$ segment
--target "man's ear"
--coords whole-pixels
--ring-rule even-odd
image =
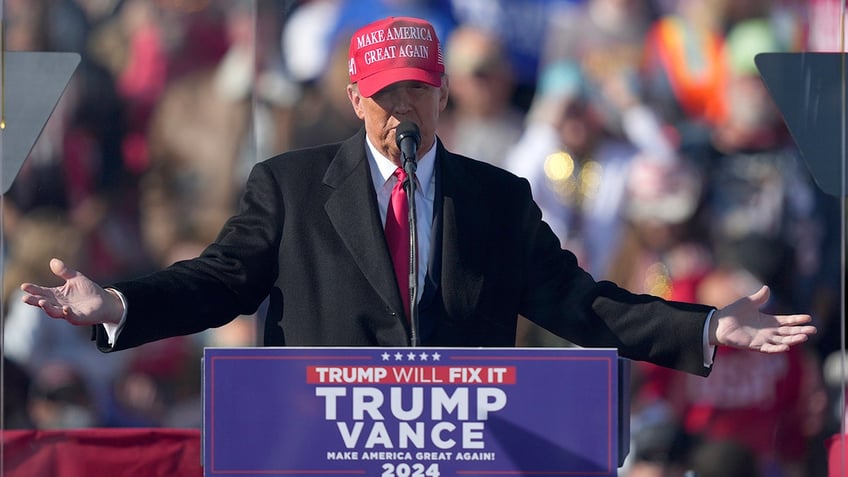
[[[357,87],[352,84],[348,84],[346,90],[350,101],[355,113],[359,119],[364,119],[364,113],[362,103],[363,98],[359,92]]]
[[[445,110],[448,103],[449,95],[449,84],[448,75],[442,76],[442,80],[440,88],[439,107],[439,111],[441,112]]]

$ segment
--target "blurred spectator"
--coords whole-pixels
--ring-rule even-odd
[[[829,397],[828,401],[830,406],[826,420],[825,426],[827,436],[847,431],[848,429],[848,401],[844,400],[845,394],[848,390],[848,362],[844,351],[837,350],[825,357],[823,364],[823,371],[824,381]]]
[[[4,353],[3,358],[3,375],[2,391],[3,415],[3,424],[5,429],[33,429],[34,425],[28,406],[29,395],[31,384],[31,378],[28,372],[14,361],[7,358]]]
[[[115,379],[111,392],[111,404],[106,417],[106,425],[117,427],[200,427],[202,419],[200,379],[201,373],[200,364],[201,350],[193,346],[191,337],[176,337],[149,344],[131,351],[125,370]]]
[[[149,127],[150,166],[141,179],[140,215],[145,245],[159,265],[167,265],[170,249],[183,241],[209,243],[213,240],[226,219],[234,212],[244,179],[245,172],[258,160],[257,153],[279,152],[279,145],[257,143],[258,111],[272,110],[285,101],[285,90],[278,89],[254,44],[255,30],[253,11],[244,2],[227,5],[218,33],[229,39],[230,45],[218,63],[208,64],[191,73],[187,72],[169,84],[155,108]],[[276,117],[270,114],[262,117],[273,122]],[[274,125],[262,124],[262,128],[274,129]],[[204,45],[189,45],[194,49]]]
[[[294,5],[291,12],[285,18],[281,34],[282,58],[286,75],[292,80],[298,83],[311,83],[321,77],[329,67],[336,45],[343,42],[333,37],[333,30],[337,22],[341,4],[341,0],[310,0],[298,2]]]
[[[652,20],[652,13],[649,0],[586,0],[571,8],[558,10],[549,17],[548,34],[544,41],[544,52],[543,65],[561,61],[568,61],[579,65],[584,74],[587,90],[605,128],[620,135],[622,128],[623,105],[617,103],[607,96],[606,91],[611,88],[622,89],[636,100],[641,94],[638,73],[645,37]]]
[[[48,47],[48,39],[46,17],[47,6],[45,0],[10,0],[4,3],[3,19],[4,23],[4,48],[10,51],[42,51]]]
[[[682,146],[703,147],[707,143],[711,127],[724,119],[727,106],[724,93],[727,74],[723,52],[724,44],[723,25],[724,17],[724,0],[676,0],[672,9],[651,24],[644,43],[644,56],[640,73],[642,89],[642,97],[658,111],[664,122],[672,125],[679,131]]]
[[[92,23],[96,23],[103,18],[113,14],[123,0],[72,0],[78,3]]]
[[[118,93],[123,102],[127,129],[121,145],[125,169],[137,175],[147,168],[149,160],[145,137],[152,107],[164,88],[167,77],[167,55],[162,10],[148,0],[126,0],[119,3],[114,14],[97,25],[92,33],[90,47],[93,55],[101,64],[110,69],[115,79]]]
[[[547,66],[542,74],[521,139],[509,150],[505,167],[530,181],[535,200],[542,210],[543,217],[560,239],[564,247],[575,253],[581,266],[597,277],[602,277],[618,244],[621,221],[619,215],[630,163],[639,151],[627,141],[611,135],[603,126],[586,94],[585,84],[579,67],[569,62],[559,62]],[[565,341],[522,319],[519,325],[519,346],[567,346]]]
[[[807,0],[806,5],[806,14],[808,19],[806,45],[808,51],[821,52],[840,52],[844,50],[845,32],[844,26],[848,13],[841,2],[829,0]]]
[[[329,62],[319,75],[311,81],[300,83],[299,97],[292,104],[288,112],[288,129],[284,140],[286,149],[294,149],[342,140],[351,136],[361,128],[361,123],[350,104],[346,91],[346,86],[349,82],[348,63],[348,53],[349,41],[338,41],[332,45]]]
[[[693,464],[694,475],[698,477],[759,477],[764,475],[757,467],[755,457],[751,450],[732,440],[721,440],[719,441],[709,441],[702,444],[694,451]]]
[[[544,49],[549,37],[549,20],[563,11],[567,11],[584,2],[583,0],[449,0],[452,13],[458,24],[484,30],[498,35],[499,41],[505,50],[511,66],[516,89],[513,99],[514,104],[525,110],[529,107],[543,64]]]
[[[602,278],[609,268],[612,252],[618,247],[621,227],[620,213],[631,162],[640,152],[631,141],[612,133],[604,126],[597,109],[587,92],[587,86],[581,69],[572,62],[558,62],[547,66],[540,76],[540,82],[521,138],[508,154],[506,168],[530,181],[535,200],[542,210],[544,219],[559,237],[564,247],[575,253],[581,265],[596,277]]]
[[[86,49],[91,18],[86,13],[79,0],[49,0],[45,13],[45,21],[47,28],[48,41],[51,49],[84,53]]]
[[[788,50],[787,46],[779,41],[772,24],[766,19],[760,18],[743,21],[733,25],[727,33],[722,54],[727,66],[725,87],[721,95],[726,101],[725,115],[714,123],[715,128],[712,140],[716,148],[722,151],[736,151],[742,149],[764,149],[786,145],[786,133],[780,115],[761,78],[754,62],[755,55],[762,52],[784,52]]]
[[[727,31],[737,24],[754,19],[763,19],[768,21],[779,43],[789,51],[800,51],[805,49],[805,33],[813,34],[803,23],[812,20],[814,8],[812,6],[817,1],[799,0],[750,0],[743,2],[724,2],[724,30]]]
[[[711,270],[713,261],[702,222],[701,211],[704,178],[698,167],[689,158],[681,158],[669,165],[640,155],[632,164],[627,183],[622,215],[626,222],[624,237],[606,275],[613,281],[638,292],[653,294],[677,301],[695,302],[695,292],[700,281]]]
[[[76,367],[60,362],[50,362],[41,367],[34,375],[30,393],[29,412],[37,429],[67,429],[93,427],[99,426],[100,422],[92,398],[84,380]]]
[[[620,475],[624,477],[688,477],[687,470],[691,468],[691,453],[697,444],[695,439],[674,422],[652,424],[632,431],[632,436],[630,454]]]
[[[458,153],[500,166],[504,165],[507,151],[519,138],[523,129],[524,113],[514,106],[511,101],[514,85],[511,67],[497,37],[487,31],[463,25],[455,29],[445,44],[445,70],[450,79],[451,92],[448,108],[440,117],[438,128],[439,137],[448,148]]]

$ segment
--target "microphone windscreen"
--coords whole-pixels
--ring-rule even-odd
[[[400,149],[403,139],[411,139],[417,148],[420,142],[420,134],[418,125],[411,121],[403,121],[396,127],[396,143]]]

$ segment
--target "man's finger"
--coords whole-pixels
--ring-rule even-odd
[[[43,296],[47,294],[47,289],[44,287],[30,283],[23,283],[20,288],[24,293],[31,295]]]
[[[808,323],[812,321],[812,317],[808,314],[797,314],[795,315],[779,315],[775,317],[781,326],[798,325]]]
[[[778,333],[783,336],[789,336],[800,335],[804,336],[816,334],[817,332],[817,328],[813,326],[782,326],[778,329]]]
[[[39,301],[42,299],[28,292],[22,296],[22,301],[27,304],[35,306],[39,306]]]
[[[795,334],[797,335],[787,336],[783,338],[783,343],[791,346],[799,344],[808,341],[808,334]]]
[[[763,353],[769,353],[767,354],[778,353],[782,353],[788,351],[790,347],[788,344],[764,344],[759,351]]]
[[[39,299],[36,305],[44,310],[47,315],[54,318],[65,318],[65,313],[63,307],[59,305],[48,302],[46,299]]]

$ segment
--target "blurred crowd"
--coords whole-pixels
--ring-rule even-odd
[[[282,151],[345,139],[361,128],[346,97],[348,39],[356,27],[390,14],[428,18],[441,38],[452,95],[437,133],[448,149],[508,169],[528,179],[546,220],[587,271],[634,291],[722,306],[767,284],[771,287],[770,312],[811,313],[820,332],[809,343],[781,355],[762,355],[720,349],[712,375],[706,379],[634,362],[632,370],[631,449],[622,476],[681,476],[693,468],[698,476],[812,477],[826,473],[824,439],[841,430],[844,357],[840,350],[840,305],[845,268],[840,259],[842,202],[818,188],[759,74],[754,56],[761,52],[837,51],[839,1],[819,0],[5,0],[6,50],[79,52],[82,62],[3,202],[3,295],[4,425],[8,428],[55,428],[109,426],[200,426],[200,357],[204,346],[251,346],[262,341],[255,317],[244,315],[225,327],[105,356],[95,350],[87,329],[74,328],[21,304],[16,287],[23,281],[55,284],[46,263],[56,255],[102,284],[141,274],[198,254],[233,212],[251,165]],[[521,319],[518,346],[565,346],[571,345]]]

